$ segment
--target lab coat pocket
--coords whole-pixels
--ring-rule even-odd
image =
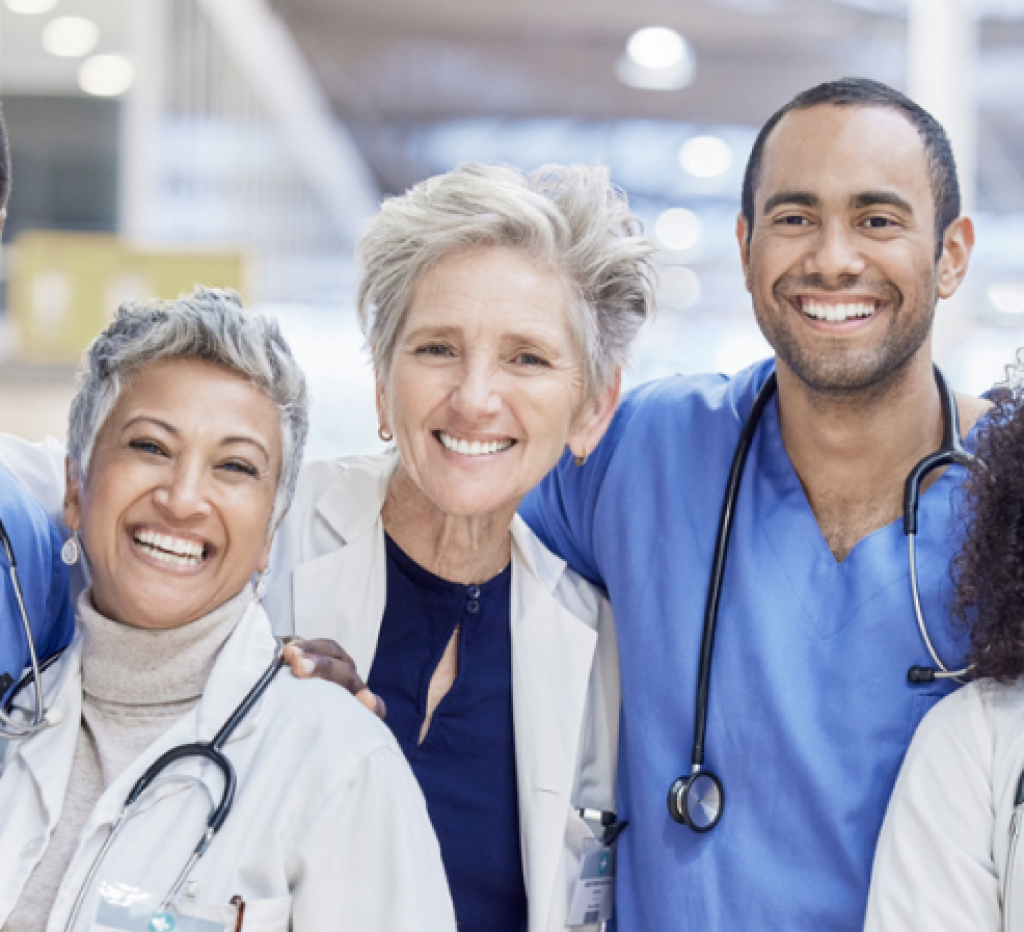
[[[239,929],[243,932],[287,932],[290,926],[292,897],[287,895],[280,897],[246,900],[241,903],[241,916],[239,922],[239,907],[232,903],[226,904],[210,904],[195,902],[182,909],[182,913],[197,918],[215,922],[222,925],[229,932]]]

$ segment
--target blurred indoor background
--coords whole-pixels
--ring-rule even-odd
[[[155,294],[171,297],[197,283],[235,286],[253,306],[278,314],[310,378],[314,396],[313,456],[378,450],[370,373],[352,307],[352,243],[381,198],[467,159],[508,162],[529,170],[546,162],[605,163],[661,246],[660,316],[641,338],[628,383],[680,371],[734,371],[769,352],[753,320],[733,237],[743,166],[758,125],[794,94],[818,82],[847,75],[871,76],[905,90],[944,121],[954,141],[967,201],[977,221],[978,246],[967,285],[938,312],[937,356],[958,389],[979,392],[1001,379],[1024,334],[1024,0],[464,0],[3,0],[0,9],[0,97],[10,133],[15,182],[0,264],[0,427],[31,438],[63,434],[74,360],[121,300]]]

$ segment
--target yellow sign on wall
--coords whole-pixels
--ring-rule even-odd
[[[111,235],[28,230],[19,237],[12,248],[8,306],[18,334],[20,358],[32,362],[76,364],[88,344],[109,323],[121,302],[154,298],[173,298],[199,285],[234,289],[244,296],[245,264],[242,253],[225,251],[141,250]]]

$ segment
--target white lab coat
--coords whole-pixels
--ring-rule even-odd
[[[542,545],[518,516],[513,522],[511,615],[514,731],[524,877],[528,897],[529,932],[559,932],[564,929],[571,887],[578,873],[578,856],[584,840],[593,834],[576,813],[576,807],[613,811],[619,714],[618,652],[608,600]],[[386,455],[313,462],[304,465],[294,502],[276,535],[264,604],[278,634],[333,638],[349,652],[365,680],[372,664],[386,600],[386,556],[381,511],[397,456]],[[64,448],[53,440],[37,445],[0,433],[0,463],[20,479],[63,528]],[[80,565],[72,568],[72,596],[83,586]]]
[[[284,669],[224,747],[239,776],[233,809],[185,888],[185,914],[221,921],[233,929],[236,913],[229,900],[238,894],[245,902],[243,932],[336,932],[345,928],[365,932],[454,931],[455,923],[439,851],[418,785],[389,731],[345,692],[328,683],[297,681]],[[49,701],[63,714],[61,723],[28,740],[9,743],[0,791],[0,927],[6,921],[59,818],[80,728],[81,702],[81,635],[47,677]],[[212,738],[270,663],[275,648],[267,616],[255,603],[249,608],[219,655],[201,700],[119,776],[99,799],[81,834],[78,849],[61,886],[46,929],[63,932],[75,898],[127,794],[148,765],[170,747]],[[129,884],[162,898],[206,829],[207,795],[194,785],[169,782],[153,792],[110,849],[74,928],[88,932],[97,909],[96,890],[101,881]],[[220,772],[195,758],[175,764],[173,773],[197,775],[219,800]]]
[[[943,699],[922,721],[908,751],[890,801],[876,851],[865,926],[866,932],[1000,932],[1002,915],[1001,896],[1016,789],[1024,768],[1024,682],[1009,687],[979,680]],[[1012,884],[1010,931],[1024,932],[1024,842],[1018,849]]]
[[[511,617],[513,715],[523,869],[528,899],[529,932],[554,932],[565,928],[570,888],[578,875],[578,856],[584,839],[593,835],[575,807],[613,811],[619,704],[618,655],[608,601],[541,543],[518,516],[512,524],[512,594]],[[385,455],[309,463],[305,466],[294,503],[275,540],[267,605],[278,629],[307,638],[332,638],[346,649],[364,680],[372,666],[386,600],[386,553],[381,511],[397,457]]]

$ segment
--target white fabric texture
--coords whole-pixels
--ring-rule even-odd
[[[998,932],[1001,927],[1001,890],[1008,853],[1008,834],[1016,788],[1024,766],[1024,685],[1003,686],[987,681],[970,684],[941,701],[923,720],[909,749],[892,796],[876,851],[865,928],[866,932],[905,932],[922,929],[931,932]],[[1024,845],[1020,846],[1012,882],[1011,931],[1024,932]]]
[[[224,747],[238,775],[238,789],[230,816],[190,876],[188,908],[198,915],[230,921],[233,895],[245,900],[245,927],[252,932],[335,932],[342,916],[346,927],[384,932],[450,932],[456,928],[439,851],[417,783],[388,730],[341,688],[319,681],[297,681],[284,669]],[[62,723],[12,747],[0,783],[0,928],[4,925],[32,872],[46,852],[59,820],[77,745],[82,714],[82,632],[46,678],[47,705],[60,710]],[[275,646],[267,616],[252,602],[217,656],[201,700],[127,765],[98,799],[79,835],[76,850],[58,892],[47,926],[48,932],[63,932],[80,888],[131,787],[156,758],[174,746],[211,739],[271,662]],[[127,883],[160,897],[167,891],[205,829],[209,810],[206,793],[193,783],[166,783],[145,797],[111,849],[87,895],[75,932],[91,929],[98,885],[104,881]],[[219,800],[222,780],[212,766],[194,759],[174,764],[174,774],[195,777]]]
[[[569,897],[583,841],[593,835],[576,813],[576,807],[614,810],[620,700],[617,645],[609,600],[546,548],[518,516],[512,524],[513,593],[512,598],[513,708],[524,876],[529,900],[529,932],[557,932],[564,929]],[[373,660],[386,598],[386,558],[381,510],[397,457],[388,455],[309,462],[303,467],[294,501],[276,535],[264,604],[278,634],[333,638],[353,657],[364,679]],[[0,463],[19,478],[62,528],[63,449],[55,440],[35,445],[9,435],[0,435]],[[71,572],[72,594],[84,585],[78,565]]]
[[[619,710],[618,654],[609,600],[546,548],[518,516],[512,520],[512,579],[511,614],[513,718],[520,830],[530,932],[557,932],[565,929],[570,892],[578,873],[583,844],[594,835],[577,813],[577,808],[614,810]],[[279,633],[336,640],[350,655],[365,680],[375,655],[387,594],[387,561],[381,511],[397,456],[385,455],[308,463],[303,469],[295,500],[275,539],[266,605]]]
[[[253,596],[248,586],[242,593],[201,619],[173,630],[149,631],[108,619],[93,608],[90,590],[80,594],[76,615],[83,634],[82,671],[83,696],[81,726],[62,811],[44,856],[32,872],[15,907],[3,928],[4,932],[43,932],[62,879],[72,860],[82,827],[103,791],[147,747],[199,702],[216,657]]]

